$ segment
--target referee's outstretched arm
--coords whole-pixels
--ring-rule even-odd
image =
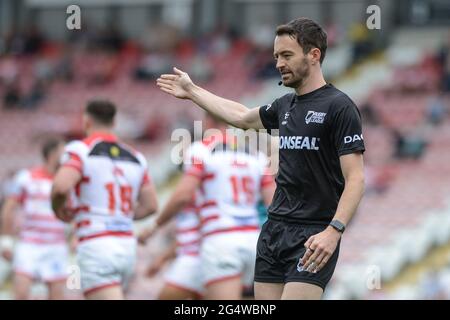
[[[163,74],[157,80],[157,84],[161,90],[178,98],[183,99],[189,99],[208,112],[224,120],[229,124],[242,129],[265,129],[261,121],[258,108],[250,109],[239,103],[218,96],[194,84],[187,73],[175,68],[173,68],[175,74]]]

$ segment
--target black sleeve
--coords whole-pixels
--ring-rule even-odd
[[[266,105],[259,108],[259,112],[260,118],[264,127],[269,130],[269,134],[270,133],[270,129],[277,129],[279,128],[279,124],[278,109],[279,109],[278,102],[279,104],[278,99],[271,104]]]
[[[359,111],[354,103],[348,98],[339,98],[334,105],[335,111],[333,118],[332,116],[331,131],[331,137],[334,142],[335,147],[339,156],[340,156],[360,151],[364,153],[365,149],[362,131],[361,117]]]

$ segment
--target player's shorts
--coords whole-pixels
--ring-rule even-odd
[[[77,249],[77,262],[80,269],[81,286],[85,295],[104,288],[118,285],[125,289],[130,279],[133,274],[136,260],[136,239],[133,237],[119,237],[107,236],[87,240],[80,243]]]
[[[310,237],[323,231],[328,226],[314,225],[303,225],[293,222],[282,221],[273,217],[269,217],[268,221],[263,226],[260,236],[258,240],[255,270],[255,282],[276,283],[303,282],[319,286],[324,290],[333,275],[337,262],[339,253],[340,241],[335,251],[325,266],[319,272],[314,273],[298,270],[299,261],[306,252],[305,243]]]
[[[16,247],[14,252],[13,267],[15,273],[24,275],[38,281],[49,282],[64,281],[68,276],[68,247],[64,244],[37,244],[25,242],[19,242]]]
[[[201,252],[203,283],[205,287],[214,283],[236,277],[240,277],[243,285],[248,287],[253,285],[254,268],[256,253],[256,247],[259,231],[249,231],[247,232],[236,232],[220,233],[208,236],[203,239],[200,252]]]
[[[176,257],[171,264],[164,276],[165,281],[168,285],[192,292],[199,298],[203,297],[204,291],[202,284],[202,263],[199,256],[187,255],[183,254]]]

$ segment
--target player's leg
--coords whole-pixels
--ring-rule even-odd
[[[85,298],[95,300],[119,300],[125,298],[124,290],[127,288],[128,282],[134,271],[136,256],[136,239],[129,237],[114,237],[102,237],[82,242],[77,246],[77,260],[81,274],[81,284]]]
[[[282,293],[281,300],[320,300],[323,294],[323,290],[320,286],[312,284],[299,282],[289,282],[284,285],[284,289]]]
[[[240,239],[236,237],[237,233],[226,233],[209,236],[204,238],[201,247],[200,254],[203,282],[205,289],[205,300],[228,299],[232,300],[237,299],[241,299],[242,295],[242,288],[243,284],[242,279],[245,263],[239,254],[239,250],[241,247]]]
[[[242,300],[255,300],[254,288],[253,281],[252,284],[249,286],[248,287],[245,283],[242,289]]]
[[[117,239],[120,250],[117,251],[116,257],[117,259],[114,264],[119,272],[118,278],[121,284],[123,299],[126,299],[130,288],[130,283],[135,274],[137,255],[137,238],[120,238]]]
[[[254,284],[255,288],[255,299],[258,300],[278,300],[282,298],[283,291],[284,287],[284,283],[272,283],[256,282],[256,280]]]
[[[182,255],[178,255],[172,262],[164,276],[165,284],[159,293],[158,298],[160,300],[173,300],[196,299],[200,299],[203,295],[204,290],[200,280],[202,280],[201,273],[201,261],[199,256]]]
[[[43,247],[42,254],[39,265],[39,273],[42,280],[46,283],[48,290],[48,296],[49,300],[63,300],[65,296],[66,281],[68,276],[67,267],[69,257],[68,248],[64,243],[60,245],[50,245],[46,248]]]
[[[36,277],[36,267],[39,261],[39,247],[28,243],[19,242],[15,248],[14,252],[13,261],[14,278],[13,283],[14,288],[13,290],[15,299],[20,300],[25,300],[30,298],[31,287]]]
[[[120,273],[122,261],[118,261],[123,251],[120,240],[108,237],[104,237],[87,241],[80,244],[77,249],[77,262],[80,269],[81,283],[83,293],[85,298],[91,300],[119,300],[124,298],[122,285],[123,279],[121,271]]]
[[[47,282],[48,294],[48,299],[51,300],[64,300],[65,298],[66,279],[60,279],[62,280],[58,280]]]
[[[166,283],[159,293],[157,299],[160,300],[187,300],[191,299],[194,300],[199,298],[198,294],[190,290],[183,288],[177,286],[169,283]]]
[[[29,275],[19,272],[15,272],[14,275],[14,296],[16,300],[26,300],[30,298],[30,295],[31,287],[34,281],[31,275]]]
[[[84,295],[86,299],[91,300],[123,300],[124,296],[122,288],[120,284],[116,283],[117,284],[112,284],[103,286],[101,287],[93,288],[84,292]]]
[[[241,274],[238,274],[226,277],[220,279],[216,279],[206,284],[206,288],[205,297],[206,300],[240,300],[242,297],[242,285]]]

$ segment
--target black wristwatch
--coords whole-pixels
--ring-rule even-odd
[[[344,224],[338,220],[333,220],[329,225],[333,227],[335,229],[342,234],[343,232],[344,234],[345,228],[346,228]]]

